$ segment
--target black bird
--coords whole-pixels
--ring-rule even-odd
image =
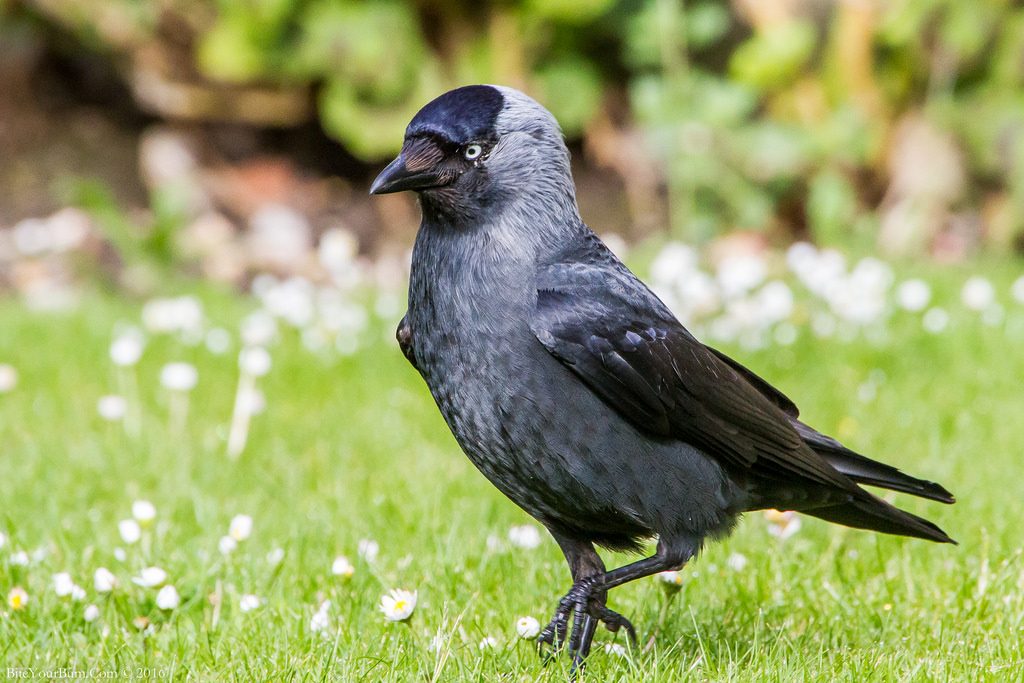
[[[565,554],[574,582],[539,639],[559,650],[572,623],[569,645],[575,669],[588,653],[597,623],[635,634],[629,621],[606,606],[607,590],[636,579],[685,565],[710,537],[727,535],[742,512],[770,508],[794,510],[851,527],[953,543],[938,526],[893,506],[859,487],[862,483],[951,504],[955,498],[944,488],[858,454],[801,422],[794,402],[748,369],[691,336],[665,305],[607,249],[579,217],[567,150],[558,123],[546,109],[522,93],[506,87],[481,85],[456,88],[427,104],[408,125],[401,154],[374,181],[371,194],[411,190],[418,193],[423,217],[413,253],[408,309],[396,332],[403,352],[424,378],[441,412],[469,459],[495,486],[548,529]],[[658,538],[656,555],[607,571],[594,546],[638,552],[644,539]]]

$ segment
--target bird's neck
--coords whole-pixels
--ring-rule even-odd
[[[472,228],[431,221],[425,214],[414,248],[410,286],[410,311],[416,318],[427,314],[436,318],[434,324],[451,325],[475,324],[491,333],[500,333],[501,329],[525,319],[536,303],[538,264],[567,241],[579,239],[587,229],[575,214],[554,222],[528,212],[518,212],[513,215],[503,213]]]

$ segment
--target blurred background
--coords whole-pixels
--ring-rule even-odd
[[[1024,5],[1012,1],[873,0],[623,0],[460,2],[369,0],[0,0],[0,287],[36,294],[37,304],[61,305],[60,288],[85,277],[145,295],[170,272],[246,286],[256,271],[317,277],[321,242],[363,254],[405,253],[419,216],[411,197],[367,198],[368,182],[400,145],[404,126],[419,107],[445,90],[465,83],[494,82],[522,88],[554,111],[571,143],[584,218],[600,233],[634,245],[675,239],[694,244],[740,244],[749,251],[803,240],[865,253],[959,262],[982,250],[1019,253],[1024,247]]]

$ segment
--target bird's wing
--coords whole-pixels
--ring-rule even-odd
[[[790,400],[748,370],[700,343],[676,320],[660,300],[622,266],[608,263],[593,265],[576,263],[548,266],[539,273],[537,306],[530,326],[539,341],[609,405],[642,430],[661,437],[676,438],[696,446],[729,466],[774,479],[799,480],[850,490],[856,486],[805,445],[789,418],[797,410]]]
[[[711,347],[705,347],[720,360],[728,365],[761,393],[766,398],[773,403],[791,418],[799,418],[799,409],[791,399],[758,375],[727,355]]]
[[[412,341],[412,332],[411,327],[408,321],[408,314],[405,314],[399,323],[396,330],[396,338],[403,354],[412,365],[418,369]]]

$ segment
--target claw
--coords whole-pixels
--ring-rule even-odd
[[[591,605],[590,612],[593,616],[605,625],[606,629],[613,633],[617,632],[624,628],[632,646],[636,646],[637,642],[637,637],[635,628],[629,619],[618,613],[608,608],[604,604],[598,605]]]
[[[604,623],[608,630],[614,632],[624,628],[632,645],[636,645],[636,632],[632,623],[625,617],[607,607],[604,602],[605,596],[604,592],[595,593],[599,577],[591,576],[578,581],[560,601],[555,614],[551,621],[543,630],[537,639],[541,653],[548,661],[560,652],[565,643],[568,630],[568,648],[572,656],[571,672],[573,679],[583,667],[598,623]],[[545,651],[544,644],[550,645],[550,651]],[[570,614],[572,621],[570,629]]]

